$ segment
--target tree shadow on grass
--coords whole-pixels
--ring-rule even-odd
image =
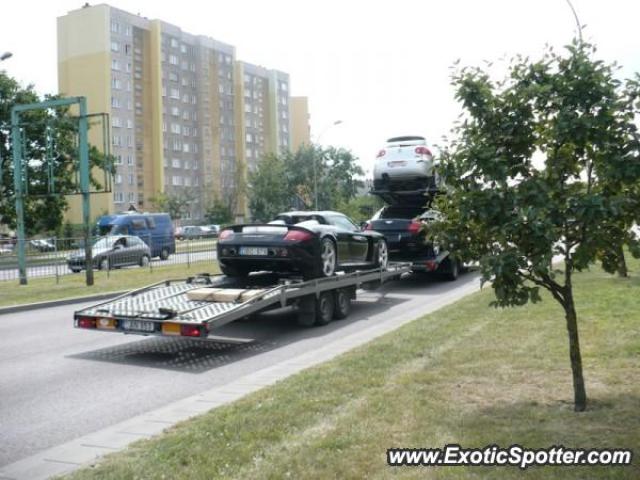
[[[633,451],[632,464],[627,466],[536,466],[523,470],[515,466],[493,467],[464,467],[462,478],[474,477],[480,474],[493,478],[595,478],[640,479],[640,417],[638,410],[640,399],[637,395],[608,396],[595,394],[589,401],[587,411],[578,413],[573,411],[573,403],[565,400],[540,403],[533,401],[510,404],[502,403],[489,406],[464,414],[456,420],[452,430],[458,432],[458,438],[451,439],[451,443],[459,443],[464,447],[482,447],[495,444],[502,448],[517,444],[525,448],[537,449],[558,446],[574,449],[623,449]]]

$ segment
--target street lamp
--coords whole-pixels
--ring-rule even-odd
[[[314,190],[315,210],[318,211],[318,194],[316,164],[316,159],[314,151],[313,162],[314,186]],[[320,140],[326,131],[333,127],[343,123],[342,120],[336,120],[325,127],[317,137],[316,140],[316,144],[320,145]]]
[[[7,52],[2,53],[2,55],[0,55],[0,61],[3,61],[11,57],[12,57],[13,54],[12,53],[7,51]]]

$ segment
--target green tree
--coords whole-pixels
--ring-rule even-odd
[[[216,198],[211,205],[206,208],[204,216],[207,221],[212,224],[217,224],[221,225],[230,224],[233,220],[233,210],[230,204],[226,204]]]
[[[177,193],[168,193],[162,192],[158,194],[150,200],[156,210],[168,213],[172,220],[181,220],[190,210],[191,203],[196,199],[196,193],[191,190],[184,190]]]
[[[249,206],[253,219],[260,222],[267,222],[273,219],[278,213],[289,210],[292,198],[295,192],[288,177],[284,160],[276,155],[267,155],[258,165],[257,170],[249,174],[249,189],[248,187]]]
[[[24,140],[23,149],[24,158],[28,159],[27,168],[27,194],[24,199],[24,214],[26,233],[31,234],[45,231],[54,233],[62,224],[64,212],[69,207],[65,195],[77,193],[78,188],[77,173],[77,122],[69,112],[68,107],[25,112],[21,117]],[[11,135],[11,110],[14,105],[32,103],[59,98],[50,94],[41,99],[31,86],[21,87],[17,81],[0,71],[0,222],[13,230],[16,226],[16,217]],[[111,167],[113,159],[107,159],[95,146],[91,146],[89,153],[91,167]],[[55,184],[54,191],[50,191],[49,177],[52,170],[55,175]],[[93,175],[90,182],[94,188],[101,189],[102,185]],[[50,138],[48,149],[47,132]]]
[[[336,210],[357,196],[357,191],[365,184],[358,178],[364,174],[352,153],[346,150],[332,147],[323,149],[316,145],[304,145],[295,152],[285,152],[279,155],[270,155],[258,164],[258,169],[249,176],[248,189],[249,207],[255,219],[263,221],[272,219],[275,214],[291,209],[302,203],[307,208],[315,208],[315,188],[317,184],[318,209]]]
[[[533,63],[519,57],[512,61],[507,78],[500,82],[493,82],[487,73],[477,68],[463,68],[454,73],[452,80],[457,100],[462,103],[464,114],[454,130],[456,137],[442,155],[442,164],[449,188],[449,194],[438,199],[437,205],[447,217],[437,233],[440,242],[464,261],[479,260],[483,282],[491,281],[496,297],[495,306],[516,306],[538,301],[540,288],[546,289],[563,308],[568,333],[576,412],[586,409],[587,398],[583,375],[578,332],[578,319],[572,284],[572,273],[588,268],[594,261],[601,260],[608,271],[619,263],[621,241],[627,242],[637,252],[637,240],[625,234],[639,210],[638,185],[640,181],[639,140],[634,120],[640,96],[638,78],[623,83],[615,79],[612,66],[595,59],[593,46],[575,40],[561,55],[549,49],[540,61]],[[556,269],[552,264],[553,260],[562,262],[562,268]],[[618,233],[612,238],[609,231],[613,225]]]

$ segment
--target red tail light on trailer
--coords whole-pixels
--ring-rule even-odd
[[[80,328],[84,328],[93,329],[97,328],[96,318],[90,317],[79,317],[77,318],[76,319],[76,327]]]
[[[306,241],[311,239],[315,236],[310,232],[299,230],[291,230],[287,232],[283,240],[290,241],[296,241],[301,242]]]
[[[364,228],[364,230],[373,230],[372,224],[369,222],[367,222]]]
[[[195,337],[203,337],[203,330],[201,326],[197,325],[181,325],[180,335],[182,336]]]

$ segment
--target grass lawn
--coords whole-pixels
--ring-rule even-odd
[[[137,442],[124,452],[110,455],[96,466],[76,472],[71,479],[184,479],[417,478],[640,478],[640,287],[640,263],[630,263],[633,279],[617,279],[597,270],[576,276],[575,283],[584,367],[589,401],[587,412],[574,413],[566,328],[560,306],[547,295],[542,303],[515,309],[496,310],[487,306],[493,295],[489,288],[410,324],[367,345],[202,416],[180,424],[156,439]],[[515,467],[387,467],[386,450],[391,447],[434,448],[455,442],[465,447],[483,447],[493,443],[505,448],[515,443],[531,449],[559,445],[577,448],[630,448],[636,453],[632,467],[536,467],[523,471]]]
[[[94,285],[90,287],[85,285],[85,272],[78,274],[61,276],[57,285],[55,277],[39,278],[28,279],[28,285],[24,286],[18,285],[18,281],[6,281],[0,282],[0,306],[7,306],[85,296],[116,291],[128,290],[158,282],[168,278],[185,278],[202,272],[213,273],[219,273],[218,262],[211,260],[193,262],[189,269],[187,264],[178,264],[163,266],[153,265],[152,272],[147,268],[127,268],[110,271],[108,277],[106,272],[94,271]]]

